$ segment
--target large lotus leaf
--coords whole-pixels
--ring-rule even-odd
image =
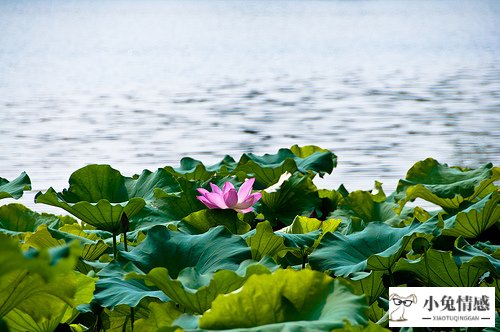
[[[139,269],[145,273],[156,267],[166,267],[171,278],[177,278],[180,271],[187,267],[193,267],[201,274],[218,271],[219,269],[236,270],[241,262],[251,258],[251,252],[246,243],[241,237],[233,235],[220,225],[200,235],[192,235],[171,231],[162,226],[156,226],[150,229],[145,240],[129,252],[120,252],[121,256],[135,264]]]
[[[359,295],[366,295],[368,299],[368,304],[370,305],[374,303],[383,293],[386,289],[383,283],[382,277],[385,273],[382,271],[377,271],[373,270],[369,272],[361,272],[355,273],[349,278],[343,279],[350,284],[351,284],[353,293]]]
[[[120,172],[107,165],[88,165],[74,172],[69,179],[70,186],[61,193],[57,193],[51,187],[45,194],[37,193],[36,202],[61,207],[81,220],[98,228],[116,233],[120,230],[121,215],[125,212],[130,220],[145,206],[145,200],[151,203],[155,198],[155,190],[160,190],[164,192],[175,192],[182,190],[181,185],[172,175],[163,169],[158,169],[155,173],[145,170],[141,175],[130,178],[122,176]]]
[[[242,263],[237,271],[224,270],[220,270],[216,272],[202,275],[193,268],[187,268],[181,271],[177,279],[170,278],[168,270],[164,268],[156,268],[152,270],[146,275],[135,273],[128,274],[127,278],[136,278],[145,280],[147,285],[152,285],[160,289],[170,298],[182,307],[185,311],[193,313],[201,314],[210,308],[213,300],[220,294],[224,294],[232,292],[241,287],[250,276],[256,274],[267,274],[278,267],[266,260],[261,263],[254,262],[249,260]]]
[[[309,257],[309,263],[312,268],[321,271],[329,270],[340,276],[347,276],[352,273],[367,270],[381,270],[386,271],[390,269],[399,258],[407,245],[409,244],[413,236],[418,233],[431,234],[436,231],[437,219],[423,223],[415,222],[406,227],[400,228],[395,228],[383,223],[372,222],[361,232],[348,235],[344,235],[337,233],[332,233],[326,234],[318,247]]]
[[[297,173],[293,175],[287,180],[283,182],[279,188],[272,192],[263,191],[262,194],[261,204],[257,211],[260,212],[274,225],[278,224],[290,225],[298,215],[310,215],[312,211],[317,209],[321,203],[316,187],[309,176],[303,176]]]
[[[122,214],[125,213],[130,217],[136,215],[145,205],[145,201],[141,198],[131,198],[129,201],[121,203],[112,203],[105,199],[100,199],[97,203],[93,203],[86,201],[80,201],[76,203],[69,203],[64,200],[62,195],[56,193],[54,189],[49,188],[47,192],[42,194],[37,194],[36,199],[36,203],[42,203],[62,208],[84,222],[103,230],[115,233],[120,232],[120,223]]]
[[[406,219],[406,215],[404,214],[399,215],[395,210],[400,206],[393,201],[392,197],[386,198],[380,183],[376,181],[376,188],[378,192],[376,195],[369,191],[364,191],[360,190],[351,192],[348,196],[341,199],[338,205],[337,210],[333,212],[332,217],[342,218],[343,221],[349,223],[353,221],[356,222],[363,222],[364,225],[374,221],[381,221],[394,226],[398,226]]]
[[[186,217],[192,213],[207,208],[195,197],[200,194],[196,189],[202,186],[200,182],[187,180],[183,178],[178,178],[177,180],[180,186],[180,192],[170,193],[159,188],[155,190],[155,197],[156,199],[153,205],[165,214],[169,220],[180,220]]]
[[[56,228],[60,222],[60,220],[57,216],[48,214],[40,214],[29,209],[23,205],[14,203],[12,204],[0,206],[0,232],[9,235],[19,235],[28,232],[33,232],[41,225],[50,225]]]
[[[130,307],[125,305],[121,305],[116,307],[112,310],[105,308],[99,316],[102,330],[108,332],[132,332],[132,323]],[[134,309],[134,319],[144,319],[148,317],[149,313],[148,307],[151,302],[144,300],[136,307]]]
[[[280,253],[287,251],[287,247],[285,246],[283,237],[275,234],[269,222],[266,221],[258,223],[255,230],[246,234],[246,241],[251,250],[252,258],[256,260],[261,260],[264,256],[268,256],[276,260],[277,260]]]
[[[180,186],[175,177],[165,170],[161,168],[154,172],[154,173],[148,170],[144,170],[140,175],[132,178],[124,178],[127,191],[128,197],[143,197],[147,202],[151,202],[154,198],[154,191],[157,187],[166,192],[176,192],[180,191]]]
[[[132,263],[124,264],[120,262],[113,261],[98,273],[99,279],[96,284],[96,289],[94,297],[95,301],[103,307],[112,309],[116,306],[122,305],[126,305],[130,307],[136,307],[144,298],[155,298],[164,301],[170,300],[163,292],[154,287],[146,286],[142,280],[125,280],[125,274],[138,270]]]
[[[446,164],[442,164],[431,158],[418,162],[408,171],[405,179],[399,181],[396,192],[401,207],[409,201],[420,198],[441,206],[446,209],[457,209],[465,199],[471,201],[476,197],[484,197],[489,191],[493,190],[492,183],[500,179],[500,168],[494,166],[490,163],[476,169],[464,169],[456,167],[450,167]]]
[[[177,318],[183,314],[176,306],[174,302],[157,303],[153,302],[148,305],[149,307],[150,313],[148,318],[139,319],[135,322],[134,327],[135,330],[143,332],[156,332],[162,327],[170,327]]]
[[[23,246],[23,248],[47,249],[65,244],[65,241],[69,242],[76,240],[81,243],[81,253],[75,268],[78,271],[85,274],[94,269],[85,262],[96,260],[111,248],[101,239],[96,234],[87,234],[82,230],[80,225],[65,225],[58,230],[51,230],[47,228],[47,225],[42,225],[33,233],[26,235]]]
[[[179,220],[174,220],[166,213],[157,208],[150,205],[146,205],[143,209],[134,216],[129,219],[129,230],[127,233],[127,237],[128,241],[133,241],[140,242],[140,240],[148,230],[155,226],[159,225],[166,226],[176,226],[179,222]]]
[[[203,163],[190,157],[186,157],[181,159],[179,168],[174,168],[170,166],[166,166],[165,170],[177,177],[182,177],[188,180],[201,181],[206,181],[210,179],[215,175],[221,176],[225,176],[229,174],[237,165],[235,161],[232,157],[226,155],[220,162],[214,165],[208,166],[203,165]]]
[[[256,178],[255,189],[263,189],[268,187],[277,182],[281,175],[286,172],[295,173],[297,170],[303,174],[309,173],[314,174],[319,173],[321,177],[325,173],[331,173],[336,164],[336,156],[330,151],[314,146],[309,146],[299,147],[295,145],[290,149],[280,149],[277,154],[272,155],[268,154],[261,156],[257,156],[251,153],[243,154],[238,163],[238,165],[233,172],[241,181],[245,178],[252,177]]]
[[[72,308],[89,299],[88,294],[88,287],[93,287],[93,281],[87,277],[73,271],[78,253],[74,246],[70,247],[62,247],[55,250],[49,255],[48,251],[44,250],[26,257],[18,248],[17,243],[4,236],[0,236],[0,266],[3,266],[0,270],[0,318],[6,315],[15,308],[30,315],[35,322],[40,322],[44,320],[51,320],[60,317],[61,311],[68,306]],[[58,310],[54,310],[55,306],[61,306]],[[80,289],[83,293],[78,293]]]
[[[94,288],[94,280],[82,274],[73,274],[68,282],[75,284],[77,290],[73,298],[71,305],[61,300],[57,301],[52,300],[48,300],[42,296],[37,298],[33,297],[29,300],[22,303],[14,309],[9,312],[5,317],[11,331],[17,331],[21,332],[30,331],[51,332],[55,330],[57,326],[61,323],[69,322],[75,318],[80,312],[75,308],[81,304],[88,304],[92,300]]]
[[[364,313],[367,308],[364,296],[357,296],[351,293],[346,285],[319,272],[308,270],[297,271],[281,269],[269,275],[264,274],[251,276],[240,290],[231,294],[219,295],[212,304],[212,308],[204,313],[199,321],[199,328],[217,330],[246,328],[250,331],[316,330],[327,331],[345,326],[346,322],[356,325],[365,325],[367,321]]]
[[[334,232],[340,224],[341,220],[337,219],[320,220],[316,218],[312,218],[303,216],[297,216],[294,220],[291,225],[281,229],[280,232],[290,234],[306,234],[315,231],[320,230],[324,233],[329,232]]]
[[[285,239],[284,244],[288,247],[299,249],[298,254],[296,250],[293,252],[301,257],[305,254],[309,254],[320,242],[324,235],[328,232],[334,232],[342,221],[339,219],[334,219],[320,220],[316,218],[312,218],[301,216],[297,216],[294,220],[291,225],[284,228],[275,233]]]
[[[22,172],[18,177],[13,180],[9,182],[9,181],[5,179],[0,177],[0,199],[7,198],[12,198],[16,199],[20,198],[23,194],[23,190],[31,190],[31,180],[25,172]]]
[[[500,205],[498,204],[500,201],[500,190],[497,190],[466,209],[451,217],[444,221],[443,235],[457,236],[462,236],[468,238],[475,238],[492,226],[500,220]]]
[[[465,263],[468,263],[479,268],[487,269],[493,274],[497,277],[500,277],[500,259],[496,258],[489,254],[471,245],[466,241],[462,238],[458,238],[456,242],[456,246],[453,250],[453,256],[457,264],[461,265]]]
[[[500,259],[500,245],[495,245],[488,241],[489,242],[481,242],[479,241],[474,243],[474,247],[480,250],[485,253],[490,255],[496,259]]]
[[[125,177],[117,170],[108,165],[98,165],[92,164],[81,168],[72,173],[69,180],[69,188],[64,190],[59,195],[61,199],[68,203],[76,203],[82,201],[94,203],[104,199],[112,203],[121,203],[129,200],[128,192],[125,183]]]
[[[401,259],[396,265],[394,271],[408,271],[413,273],[424,282],[426,286],[449,287],[474,287],[478,285],[478,281],[481,277],[489,269],[486,267],[477,267],[477,261],[471,261],[458,264],[450,251],[443,251],[432,249],[428,249],[425,254],[415,260]]]
[[[250,230],[251,226],[238,218],[238,214],[236,211],[228,209],[205,209],[192,213],[184,218],[179,225],[179,229],[183,230],[186,229],[191,233],[198,234],[206,232],[213,227],[221,225],[227,228],[232,234],[244,234]]]

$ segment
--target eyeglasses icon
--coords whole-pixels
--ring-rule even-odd
[[[394,304],[398,306],[402,304],[406,307],[412,306],[410,305],[414,302],[411,300],[403,300],[396,298],[393,299]]]

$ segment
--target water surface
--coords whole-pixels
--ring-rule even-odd
[[[212,164],[228,153],[236,158],[244,152],[274,153],[281,147],[312,144],[331,149],[339,156],[339,167],[318,185],[335,188],[342,182],[350,189],[369,189],[375,180],[381,180],[390,191],[413,163],[429,156],[450,164],[474,167],[489,162],[500,165],[500,29],[500,1],[290,1],[180,1],[43,1],[0,1],[0,125],[2,160],[0,164],[0,176],[11,179],[24,170],[32,177],[34,192],[54,186],[58,191],[67,186],[69,175],[76,169],[90,163],[107,163],[128,175],[167,165],[177,165],[182,156],[191,156]],[[32,194],[22,200],[29,205]]]

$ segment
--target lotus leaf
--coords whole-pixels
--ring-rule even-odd
[[[377,271],[373,270],[369,272],[359,272],[352,274],[350,278],[345,278],[346,282],[347,282],[352,286],[352,290],[354,294],[361,295],[366,295],[368,299],[368,304],[371,305],[376,302],[386,289],[382,281],[383,271]]]
[[[229,329],[247,328],[251,331],[263,330],[268,331],[281,331],[285,329],[294,329],[329,330],[345,326],[347,321],[354,325],[365,325],[367,321],[364,313],[367,307],[363,296],[357,296],[351,293],[347,286],[339,281],[335,280],[320,272],[308,270],[295,271],[291,270],[279,270],[270,275],[264,274],[251,276],[240,290],[231,294],[219,295],[212,304],[212,308],[203,314],[199,321],[199,326],[204,329],[220,330]]]
[[[27,232],[33,232],[41,225],[48,225],[57,227],[61,220],[57,216],[48,214],[40,214],[29,209],[21,204],[12,203],[7,205],[0,206],[0,232],[9,235],[22,235]]]
[[[94,280],[84,275],[73,272],[77,251],[74,247],[62,247],[57,250],[52,250],[50,255],[46,250],[38,252],[32,257],[27,257],[20,252],[15,241],[0,235],[0,263],[2,267],[0,271],[0,317],[4,317],[11,330],[33,331],[41,329],[48,329],[72,318],[74,309],[77,305],[90,302],[94,288]]]
[[[5,179],[0,177],[0,199],[7,198],[12,198],[16,199],[20,198],[25,190],[31,190],[31,181],[28,175],[23,171],[18,177],[13,180],[9,182],[9,181]]]
[[[226,227],[232,234],[244,234],[250,230],[250,225],[239,219],[236,211],[228,209],[206,209],[192,213],[183,219],[179,225],[180,230],[187,229],[190,233],[197,234],[207,232],[210,228],[221,225]]]
[[[294,173],[298,171],[303,174],[320,174],[321,177],[326,173],[331,173],[336,164],[337,157],[330,151],[314,146],[309,146],[299,147],[296,145],[289,149],[280,149],[277,154],[272,155],[268,154],[261,156],[257,156],[251,153],[243,154],[239,161],[237,166],[233,172],[242,182],[245,178],[252,177],[256,178],[255,189],[264,189],[277,182],[281,175],[286,172]]]
[[[170,327],[172,324],[183,312],[179,311],[174,302],[170,302],[160,303],[153,302],[149,304],[150,314],[148,318],[138,319],[134,325],[135,329],[142,332],[156,332],[162,327]]]
[[[397,197],[402,208],[408,201],[412,201],[417,198],[421,198],[438,205],[446,209],[457,209],[465,199],[472,201],[477,197],[483,197],[493,190],[492,183],[500,179],[500,168],[494,166],[490,163],[476,169],[465,169],[457,167],[450,167],[446,164],[442,164],[432,158],[428,158],[423,161],[418,162],[408,171],[405,179],[399,181],[397,188]]]
[[[155,298],[164,301],[170,300],[164,293],[156,288],[146,286],[142,280],[125,280],[125,274],[138,270],[131,264],[122,264],[118,262],[111,262],[102,270],[98,273],[99,279],[96,284],[96,290],[94,296],[94,300],[102,306],[106,308],[112,309],[116,306],[122,305],[126,305],[130,307],[137,307],[141,301],[146,298]]]
[[[400,228],[395,228],[383,223],[372,222],[361,232],[345,236],[337,233],[332,233],[326,234],[318,247],[309,257],[309,263],[312,268],[321,271],[330,270],[340,276],[347,276],[352,273],[364,271],[368,269],[388,271],[397,261],[413,236],[418,233],[431,234],[436,230],[437,224],[437,220],[421,223],[415,222],[406,227]]]
[[[500,201],[500,191],[497,190],[466,209],[451,217],[445,220],[443,232],[444,235],[461,236],[468,238],[473,238],[477,237],[500,220],[500,205],[498,204]]]
[[[174,168],[170,166],[166,166],[165,170],[177,177],[182,177],[187,180],[202,181],[206,181],[210,179],[217,174],[219,176],[227,176],[237,165],[235,161],[232,157],[226,155],[220,162],[214,165],[205,167],[202,162],[189,157],[182,158],[180,162],[180,168]]]
[[[484,273],[488,271],[488,267],[476,261],[465,262],[461,263],[456,261],[451,251],[442,251],[433,249],[429,249],[423,256],[414,260],[402,259],[397,263],[394,271],[408,271],[413,273],[428,285],[440,287],[476,287],[480,278]]]
[[[287,180],[274,192],[262,192],[261,206],[256,210],[262,213],[273,225],[290,225],[298,215],[310,215],[312,211],[318,209],[321,203],[317,190],[310,177],[298,174],[294,174]]]
[[[206,208],[196,197],[198,193],[196,189],[201,186],[201,182],[190,181],[183,178],[178,178],[177,180],[180,186],[180,192],[170,193],[158,188],[154,192],[156,199],[154,203],[155,207],[162,211],[164,215],[169,219],[166,220],[180,220],[186,217],[192,213]]]
[[[147,285],[152,285],[160,289],[170,298],[182,307],[185,311],[194,313],[201,314],[210,308],[213,300],[220,294],[224,294],[229,293],[241,287],[250,276],[256,274],[267,274],[278,267],[273,264],[265,261],[258,263],[251,261],[244,261],[236,271],[224,270],[220,270],[214,273],[210,273],[202,275],[193,268],[186,268],[181,271],[177,279],[170,278],[168,270],[164,268],[156,268],[152,270],[146,275],[141,275],[137,273],[132,273],[128,274],[127,278],[135,278],[145,280]]]

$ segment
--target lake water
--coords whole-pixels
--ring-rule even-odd
[[[135,1],[27,1],[1,0],[0,5],[0,139],[1,150],[0,177],[11,179],[24,170],[31,176],[35,192],[53,186],[58,190],[65,189],[70,173],[88,163],[107,163],[128,175],[168,165],[177,165],[182,156],[191,156],[208,163],[217,162],[225,153],[237,158],[244,152],[275,153],[279,147],[312,144],[330,149],[338,155],[339,167],[317,185],[336,188],[342,182],[350,189],[370,189],[374,180],[381,180],[390,191],[412,164],[429,156],[453,165],[477,166],[487,162],[500,163],[500,1],[446,1],[290,1],[223,1],[157,0]],[[28,195],[20,201],[29,205],[33,195]]]

